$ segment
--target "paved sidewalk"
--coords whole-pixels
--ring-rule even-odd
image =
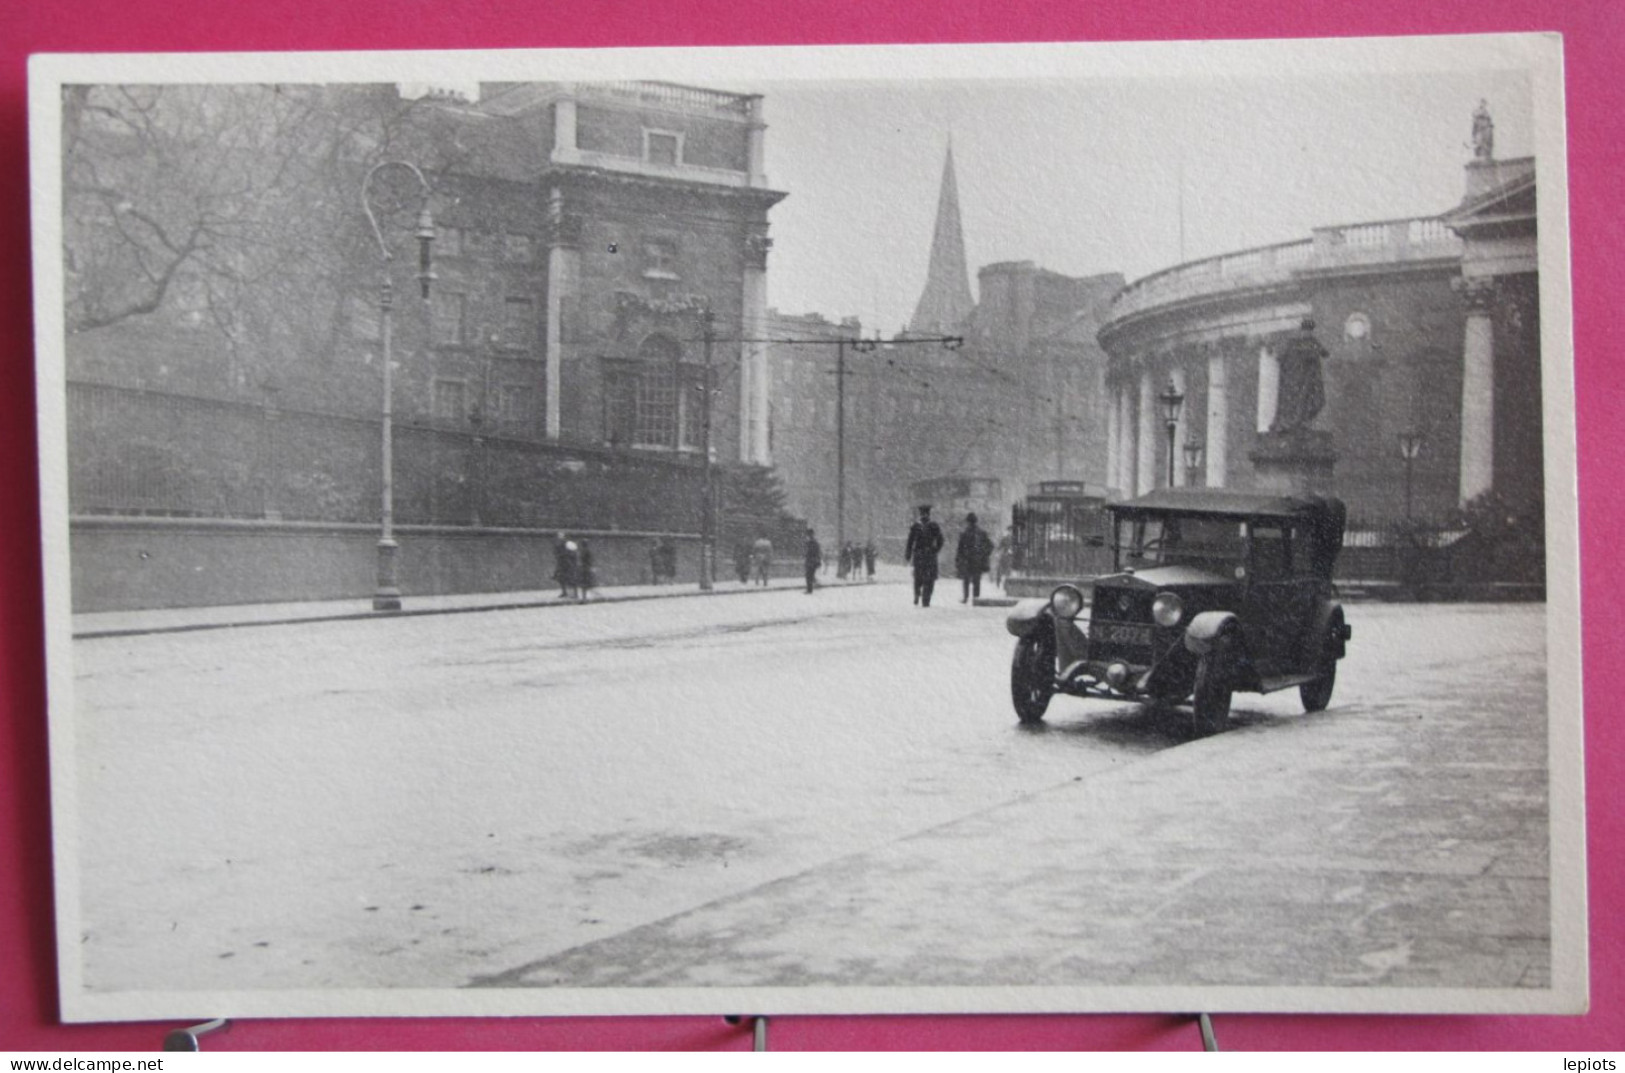
[[[548,607],[566,608],[580,605],[560,597],[556,589],[483,593],[403,596],[403,609],[396,612],[374,612],[370,597],[338,600],[136,610],[74,614],[72,618],[73,637],[83,639],[333,620],[421,616]],[[718,579],[712,592],[704,592],[692,581],[673,584],[613,586],[592,590],[588,604],[706,596],[741,596],[753,593],[800,590],[804,584],[800,577],[774,577],[766,587],[740,584],[736,579]],[[831,581],[820,584],[836,588],[858,583]],[[875,583],[897,583],[895,578],[877,576]]]

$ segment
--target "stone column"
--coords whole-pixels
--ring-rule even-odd
[[[763,187],[768,184],[764,172],[764,140],[766,125],[762,120],[762,97],[756,96],[748,99],[747,152],[748,174],[747,184],[753,187]]]
[[[1116,483],[1121,495],[1132,497],[1136,492],[1136,463],[1137,447],[1134,400],[1132,392],[1132,381],[1126,379],[1119,382],[1118,407],[1120,438],[1118,454],[1119,467]]]
[[[746,235],[742,263],[743,269],[741,335],[745,341],[740,344],[740,434],[739,457],[743,461],[770,466],[768,415],[770,403],[770,380],[767,345],[747,341],[766,338],[767,258],[773,240],[760,231]]]
[[[1222,345],[1209,356],[1207,366],[1208,382],[1207,415],[1205,442],[1205,480],[1207,487],[1224,487],[1227,467],[1228,397],[1226,357]]]
[[[1269,432],[1277,412],[1279,388],[1279,361],[1274,349],[1268,344],[1261,346],[1259,354],[1257,412],[1256,431],[1260,433]]]
[[[577,101],[572,98],[561,98],[554,103],[554,142],[551,155],[552,160],[557,163],[575,163],[579,161],[579,152],[577,142]]]
[[[1157,465],[1158,421],[1155,382],[1146,357],[1147,365],[1143,367],[1140,379],[1137,431],[1138,444],[1136,494],[1145,494],[1157,488]]]
[[[1120,403],[1121,385],[1108,381],[1107,400],[1107,455],[1105,484],[1110,488],[1121,488],[1119,482],[1120,470]]]
[[[562,322],[565,298],[575,295],[579,270],[580,219],[566,213],[562,191],[556,187],[550,191],[548,206],[548,249],[544,354],[545,431],[546,438],[556,440],[561,436],[561,390],[564,353]]]
[[[1492,487],[1494,474],[1494,335],[1491,315],[1495,296],[1495,281],[1491,278],[1464,279],[1461,287],[1467,304],[1464,334],[1461,440],[1459,483],[1460,502],[1464,504]]]
[[[1171,371],[1170,378],[1175,390],[1184,399],[1176,426],[1173,449],[1172,469],[1174,476],[1173,485],[1177,487],[1185,486],[1188,482],[1187,472],[1181,456],[1182,448],[1189,433],[1191,411],[1196,402],[1190,395],[1186,370],[1181,366],[1176,365]]]

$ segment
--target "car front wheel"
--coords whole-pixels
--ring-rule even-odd
[[[1011,689],[1013,705],[1020,721],[1026,725],[1041,722],[1054,691],[1054,640],[1045,628],[1018,639],[1014,653],[1011,672]]]
[[[1231,681],[1232,664],[1231,646],[1227,637],[1216,638],[1211,649],[1201,657],[1196,668],[1193,702],[1194,723],[1193,728],[1198,735],[1210,735],[1224,730],[1228,724],[1232,692]]]

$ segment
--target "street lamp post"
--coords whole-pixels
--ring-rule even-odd
[[[374,212],[371,201],[371,187],[374,177],[385,168],[404,168],[417,180],[421,201],[415,234],[419,244],[419,280],[422,297],[427,301],[434,276],[431,268],[430,247],[435,235],[429,207],[430,187],[422,173],[415,165],[402,161],[385,161],[372,166],[362,182],[361,197],[363,209],[377,241],[384,268],[379,300],[382,356],[381,453],[381,497],[380,536],[377,546],[377,570],[373,607],[375,611],[397,611],[401,609],[401,595],[397,578],[396,555],[398,545],[394,538],[393,475],[392,309],[394,298],[390,269],[393,253]]]
[[[1171,377],[1166,390],[1156,398],[1161,405],[1167,430],[1168,442],[1168,459],[1167,482],[1169,487],[1174,486],[1176,471],[1176,458],[1178,451],[1176,444],[1177,427],[1185,396],[1179,392]]]
[[[1203,444],[1192,435],[1183,446],[1183,450],[1187,477],[1187,486],[1195,487],[1203,459],[1204,449]]]
[[[1404,462],[1405,471],[1404,498],[1404,514],[1407,521],[1412,518],[1413,465],[1424,443],[1424,437],[1416,430],[1408,430],[1399,434],[1399,449]]]

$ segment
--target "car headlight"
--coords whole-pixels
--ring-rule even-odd
[[[1057,616],[1064,619],[1071,619],[1076,617],[1082,609],[1084,602],[1081,592],[1075,587],[1068,585],[1063,585],[1053,591],[1050,600],[1050,606],[1053,613]]]
[[[1156,623],[1163,627],[1173,627],[1179,624],[1183,616],[1183,604],[1180,598],[1172,593],[1160,593],[1155,597],[1152,607],[1152,614]]]

